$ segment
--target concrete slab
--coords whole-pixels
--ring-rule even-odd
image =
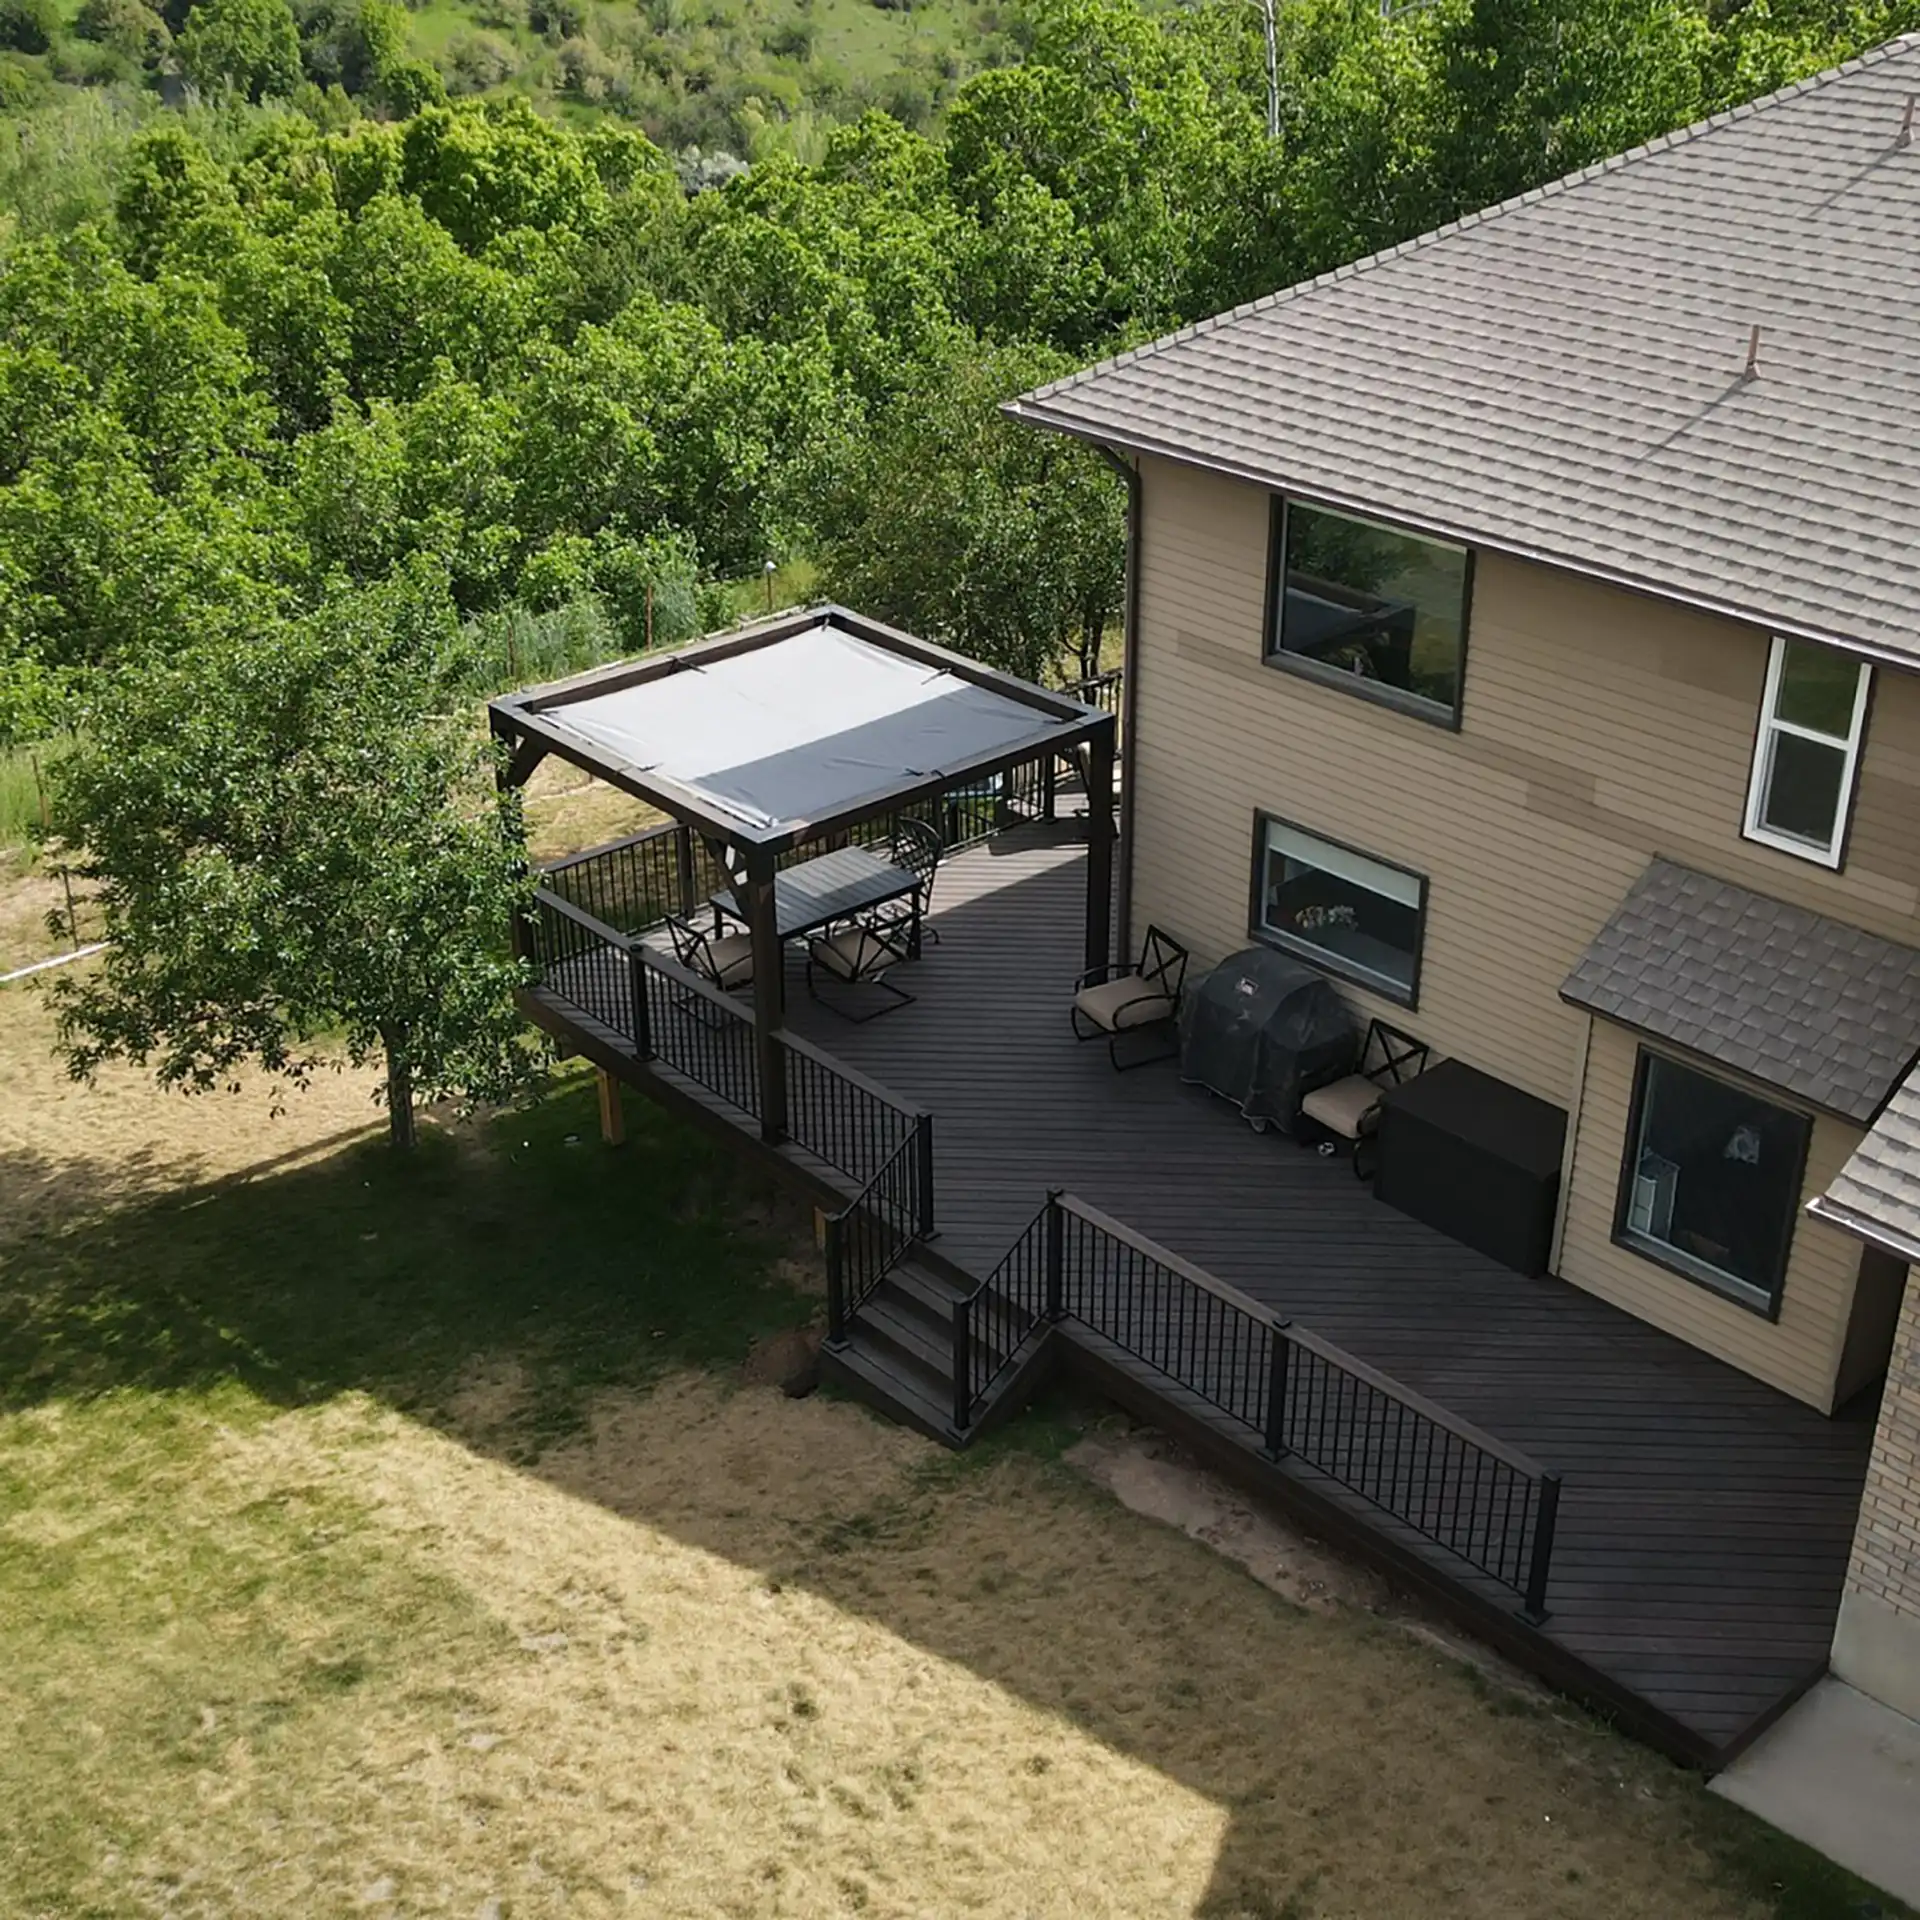
[[[1773,1727],[1711,1783],[1714,1790],[1908,1904],[1920,1908],[1920,1724],[1831,1677],[1822,1680]]]

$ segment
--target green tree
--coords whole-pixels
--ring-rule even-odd
[[[255,102],[269,95],[290,95],[303,80],[298,29],[289,0],[197,0],[175,43],[183,68],[196,85],[209,94],[227,86]]]
[[[831,595],[1010,671],[1034,678],[1072,663],[1084,673],[1096,665],[1102,638],[1120,611],[1124,554],[1124,492],[1118,480],[1093,451],[1005,420],[997,410],[1003,400],[1072,367],[1064,357],[1031,347],[960,351],[900,396],[847,448],[828,503],[822,582]]]
[[[117,1057],[151,1068],[163,1086],[214,1090],[250,1064],[302,1084],[331,1058],[385,1061],[384,1095],[393,1145],[412,1144],[416,1099],[446,1096],[496,1098],[509,1091],[528,1064],[511,995],[520,975],[503,938],[524,891],[518,798],[495,790],[493,758],[464,713],[447,710],[445,671],[456,632],[443,585],[419,568],[391,583],[332,596],[308,617],[129,669],[85,711],[82,743],[60,768],[57,826],[98,890],[109,947],[96,971],[64,980],[57,994],[61,1043],[76,1078]]]

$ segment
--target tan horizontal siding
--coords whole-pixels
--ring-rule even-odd
[[[1618,1183],[1625,1148],[1638,1043],[1635,1036],[1604,1021],[1594,1021],[1571,1173],[1560,1272],[1564,1278],[1825,1411],[1831,1411],[1859,1265],[1859,1243],[1801,1212],[1797,1215],[1778,1321],[1750,1311],[1612,1241]],[[1861,1131],[1825,1116],[1815,1116],[1800,1206],[1823,1191],[1862,1137]]]
[[[1211,962],[1248,943],[1254,814],[1261,809],[1427,876],[1430,893],[1418,1009],[1407,1013],[1353,992],[1362,1013],[1386,1013],[1434,1046],[1564,1106],[1573,1098],[1584,1021],[1558,1000],[1559,984],[1651,857],[1661,854],[1903,941],[1920,942],[1920,677],[1878,672],[1845,868],[1839,874],[1743,840],[1740,832],[1767,656],[1765,633],[1495,555],[1476,558],[1461,731],[1457,734],[1262,663],[1269,503],[1261,489],[1146,461],[1133,741],[1134,932],[1155,921]],[[1839,1348],[1830,1343],[1797,1371],[1803,1398],[1830,1390]],[[1727,1332],[1724,1304],[1703,1296],[1718,1310],[1698,1322],[1703,1345]]]

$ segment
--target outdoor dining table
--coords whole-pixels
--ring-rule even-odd
[[[913,870],[892,865],[865,847],[849,845],[780,871],[774,879],[776,929],[781,942],[814,933],[858,913],[917,892],[920,882]],[[721,889],[710,898],[717,915],[745,920],[731,889]]]

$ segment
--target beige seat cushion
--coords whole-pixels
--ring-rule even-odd
[[[1358,1075],[1351,1075],[1308,1094],[1302,1099],[1301,1110],[1305,1115],[1335,1135],[1349,1139],[1357,1139],[1365,1117],[1380,1100],[1382,1089],[1374,1081]]]
[[[1075,995],[1074,1006],[1099,1029],[1113,1034],[1170,1020],[1175,1012],[1172,998],[1148,985],[1137,975],[1131,974],[1084,988]]]
[[[707,953],[712,965],[714,983],[728,992],[750,983],[753,977],[752,941],[748,934],[736,934],[713,939],[708,944]]]
[[[898,949],[868,928],[851,928],[828,937],[816,938],[809,945],[810,956],[815,963],[845,980],[870,979],[902,958]]]

